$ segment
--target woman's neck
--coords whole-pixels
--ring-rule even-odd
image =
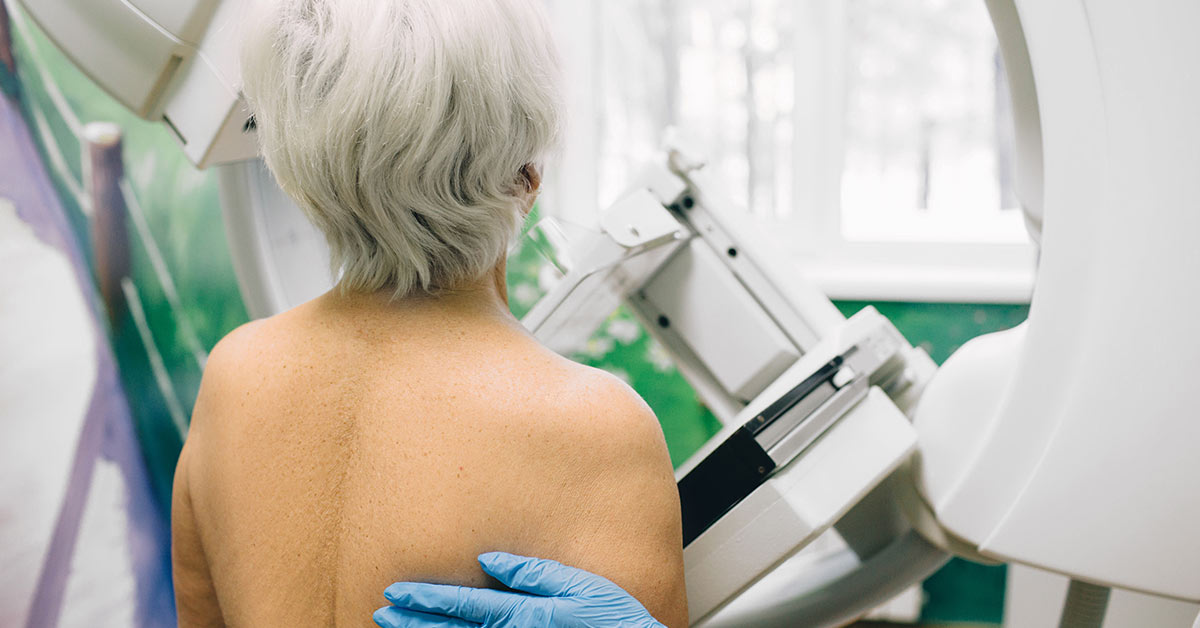
[[[353,292],[336,288],[321,298],[325,306],[344,310],[415,315],[419,316],[426,315],[440,317],[457,315],[512,318],[509,308],[504,264],[500,264],[495,270],[483,278],[471,284],[429,293],[419,292],[415,294],[397,298],[388,289],[372,293]]]

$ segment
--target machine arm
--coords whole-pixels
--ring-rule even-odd
[[[690,614],[697,625],[736,625],[748,617],[787,617],[787,624],[823,625],[864,604],[877,604],[924,576],[949,556],[902,525],[881,527],[883,536],[866,545],[841,543],[832,528],[912,456],[917,436],[906,414],[936,368],[926,354],[912,347],[886,319],[870,307],[847,321],[827,299],[801,279],[765,237],[754,235],[705,176],[701,162],[676,149],[645,171],[633,188],[600,219],[604,232],[579,244],[575,256],[581,262],[534,308],[524,322],[543,341],[565,354],[580,346],[622,301],[669,351],[679,369],[727,426],[676,472],[682,507]],[[836,549],[803,551],[816,539],[832,537]],[[784,585],[787,592],[766,598],[753,592]],[[832,613],[832,599],[861,601]],[[835,582],[841,587],[835,595],[825,588]]]

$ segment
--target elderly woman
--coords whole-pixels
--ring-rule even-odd
[[[327,237],[338,279],[335,290],[293,310],[237,329],[212,352],[176,475],[173,510],[174,569],[180,625],[300,626],[368,624],[389,583],[405,580],[497,587],[480,569],[476,555],[493,550],[551,558],[607,577],[641,601],[654,616],[668,625],[686,625],[679,504],[667,451],[656,418],[637,395],[613,376],[569,362],[539,345],[508,312],[503,261],[510,240],[538,194],[542,160],[557,139],[561,115],[555,52],[539,0],[260,0],[247,16],[243,61],[245,92],[253,108],[266,161],[282,186]]]

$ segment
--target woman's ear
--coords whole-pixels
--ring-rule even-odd
[[[525,207],[522,213],[527,214],[532,210],[533,205],[539,195],[542,180],[539,166],[532,164],[527,164],[520,170],[520,181],[524,186],[524,193]]]
[[[539,167],[534,164],[527,164],[521,170],[521,174],[525,184],[526,191],[536,195],[539,191],[541,183],[541,175]]]

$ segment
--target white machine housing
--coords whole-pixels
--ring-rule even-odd
[[[920,486],[940,525],[990,558],[1023,563],[1096,583],[1193,601],[1200,600],[1200,412],[1191,390],[1200,371],[1200,331],[1193,320],[1200,303],[1200,258],[1193,241],[1200,228],[1200,75],[1193,66],[1200,57],[1200,40],[1192,32],[1200,20],[1200,4],[1192,0],[1082,0],[1058,2],[990,1],[1014,91],[1019,138],[1026,138],[1018,159],[1040,165],[1040,177],[1021,186],[1021,200],[1039,213],[1041,256],[1029,320],[1018,330],[976,340],[950,359],[931,385],[916,417],[921,453]]]
[[[201,167],[253,158],[258,152],[248,109],[240,95],[237,21],[244,8],[243,3],[214,0],[38,0],[23,3],[24,9],[54,41],[84,72],[116,99],[144,119],[164,122],[191,161]]]

